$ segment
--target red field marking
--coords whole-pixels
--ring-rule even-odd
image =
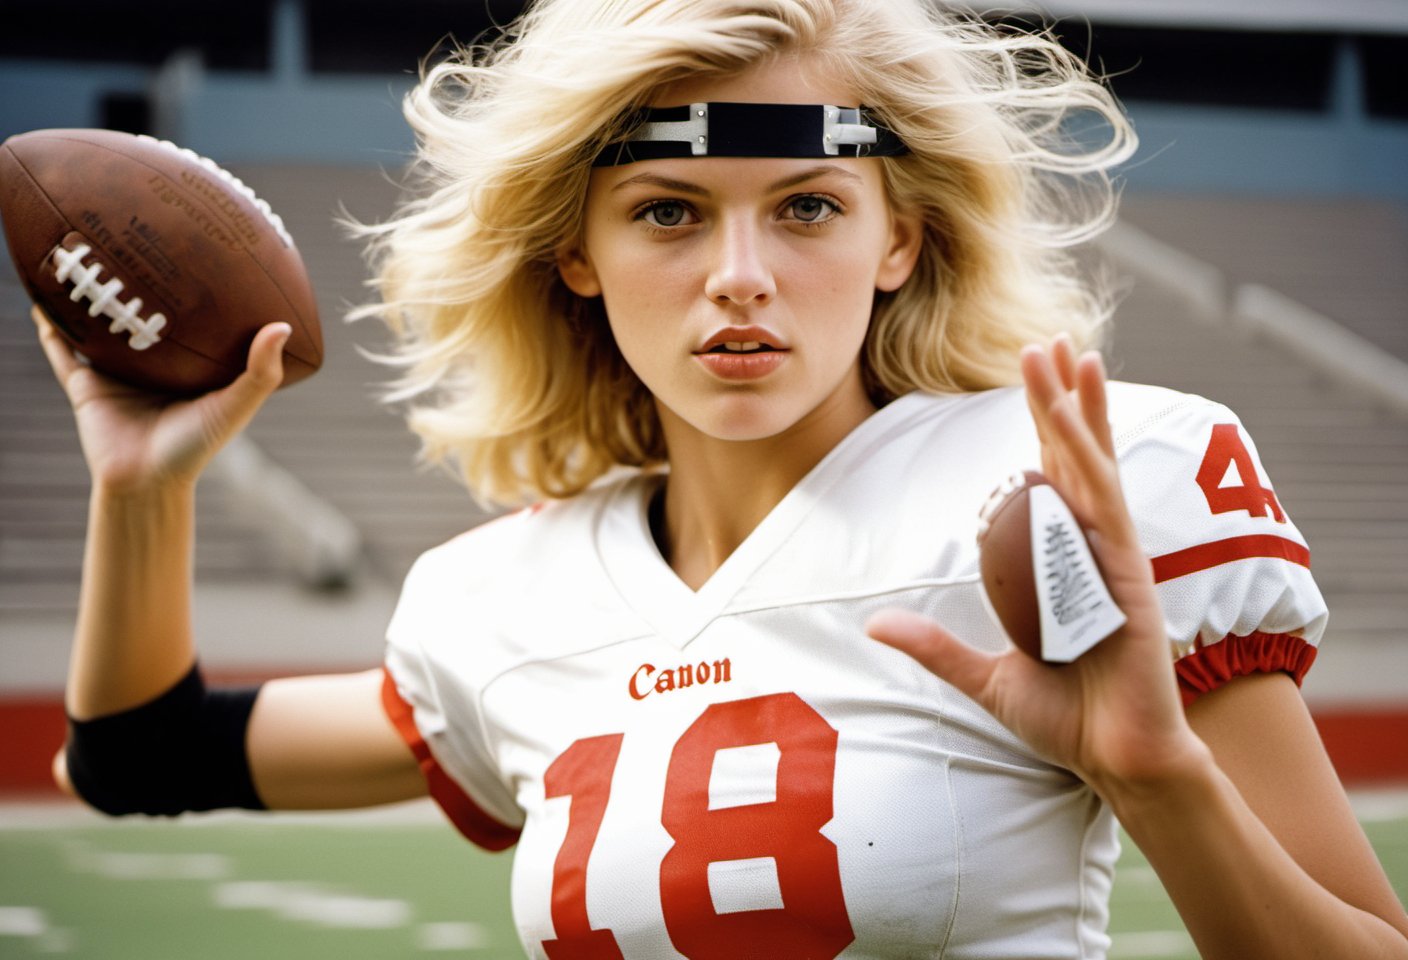
[[[50,774],[52,758],[64,742],[66,722],[61,701],[54,697],[34,698],[0,700],[0,792],[32,792],[46,790],[57,791]]]
[[[1394,782],[1408,782],[1408,706],[1371,708],[1346,707],[1313,711],[1314,719],[1331,758],[1342,781],[1353,785]]]

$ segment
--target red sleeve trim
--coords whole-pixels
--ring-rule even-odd
[[[1296,635],[1255,632],[1247,636],[1229,635],[1217,643],[1198,647],[1174,663],[1184,705],[1238,677],[1259,673],[1286,672],[1299,686],[1315,659],[1318,649]]]
[[[1310,552],[1305,546],[1290,539],[1272,535],[1248,535],[1206,543],[1153,558],[1151,562],[1156,584],[1241,559],[1262,557],[1286,560],[1310,568]]]
[[[438,763],[414,722],[413,709],[400,695],[389,671],[383,668],[382,705],[393,725],[413,753],[427,782],[432,797],[462,834],[477,845],[491,851],[505,850],[517,842],[521,830],[501,823],[477,805]]]

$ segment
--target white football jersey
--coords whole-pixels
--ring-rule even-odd
[[[933,617],[984,651],[1008,645],[982,601],[975,539],[980,508],[996,485],[1017,470],[1039,468],[1039,447],[1021,390],[966,395],[907,395],[877,412],[832,451],[775,508],[697,593],[685,587],[661,557],[650,534],[646,507],[661,478],[637,475],[490,523],[425,554],[414,566],[389,629],[385,706],[426,770],[433,794],[464,834],[490,849],[517,844],[511,888],[516,923],[529,956],[560,958],[1102,958],[1117,839],[1110,812],[1076,776],[1041,759],[974,703],[905,656],[866,637],[861,626],[875,610],[899,605]],[[1111,407],[1124,483],[1161,588],[1171,644],[1190,692],[1257,669],[1304,673],[1323,628],[1326,608],[1309,574],[1306,545],[1281,508],[1236,417],[1221,405],[1163,389],[1111,384]]]

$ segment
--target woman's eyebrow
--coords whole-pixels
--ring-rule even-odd
[[[634,185],[649,185],[673,191],[707,197],[710,193],[704,187],[684,181],[649,173],[641,173],[622,181],[611,188],[612,192]]]
[[[648,185],[682,193],[705,197],[710,195],[709,190],[697,184],[651,173],[640,173],[622,181],[611,188],[613,192],[633,185]],[[841,166],[830,164],[817,165],[773,183],[766,188],[768,193],[794,186],[829,174],[833,174],[858,183],[863,180],[859,175]]]
[[[772,184],[768,188],[768,192],[784,189],[829,174],[834,174],[857,183],[863,182],[862,178],[852,171],[840,166],[831,164],[824,164],[810,168],[792,176],[787,177]]]

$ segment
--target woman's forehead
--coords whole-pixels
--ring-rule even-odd
[[[691,77],[658,86],[648,103],[655,107],[677,106],[706,101],[722,101],[743,103],[828,104],[853,107],[860,105],[857,93],[830,71],[824,69],[820,58],[813,55],[791,55],[777,57],[732,73]]]

